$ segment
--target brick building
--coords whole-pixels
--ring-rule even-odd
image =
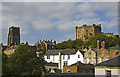
[[[63,69],[63,73],[94,73],[94,66],[90,64],[84,64],[79,61],[78,62],[69,66],[64,66]]]

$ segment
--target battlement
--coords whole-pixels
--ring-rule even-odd
[[[97,34],[97,33],[101,33],[101,24],[95,24],[89,25],[85,24],[80,27],[76,26],[76,39],[82,39],[84,41]]]
[[[75,27],[77,28],[88,27],[101,27],[101,24],[95,24],[91,25],[83,24],[81,27],[77,26]]]

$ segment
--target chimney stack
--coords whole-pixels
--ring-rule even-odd
[[[82,50],[84,50],[84,44],[82,47]]]
[[[54,44],[56,44],[56,41],[54,39]]]
[[[89,50],[91,50],[91,46],[89,46]]]
[[[39,43],[41,43],[41,40],[39,40]]]
[[[101,41],[97,40],[97,50],[99,50],[101,46],[100,47],[100,42]]]
[[[105,41],[102,41],[101,44],[102,47],[105,48]]]

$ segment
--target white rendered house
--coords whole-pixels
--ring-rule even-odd
[[[97,77],[101,75],[103,77],[120,77],[120,56],[116,57],[111,59],[98,64],[95,66],[95,77]]]
[[[58,63],[59,70],[60,68],[62,71],[63,67],[63,66],[67,66],[71,65],[75,63],[77,63],[77,61],[81,61],[83,64],[84,55],[84,51],[72,49],[63,49],[59,50],[49,50],[45,53],[44,58],[44,60],[48,62],[48,63],[52,62],[53,63]]]

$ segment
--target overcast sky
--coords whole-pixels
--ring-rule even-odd
[[[2,5],[2,42],[5,44],[7,44],[8,31],[9,27],[13,25],[19,27],[20,27],[21,41],[22,42],[28,41],[30,43],[28,44],[33,44],[39,40],[46,40],[46,39],[50,40],[52,39],[57,41],[58,42],[64,41],[70,39],[75,39],[75,26],[81,26],[84,24],[90,25],[95,24],[102,24],[102,32],[106,32],[105,33],[109,32],[113,32],[114,34],[118,34],[118,3],[116,2],[3,2]],[[95,0],[90,0],[93,1]]]

